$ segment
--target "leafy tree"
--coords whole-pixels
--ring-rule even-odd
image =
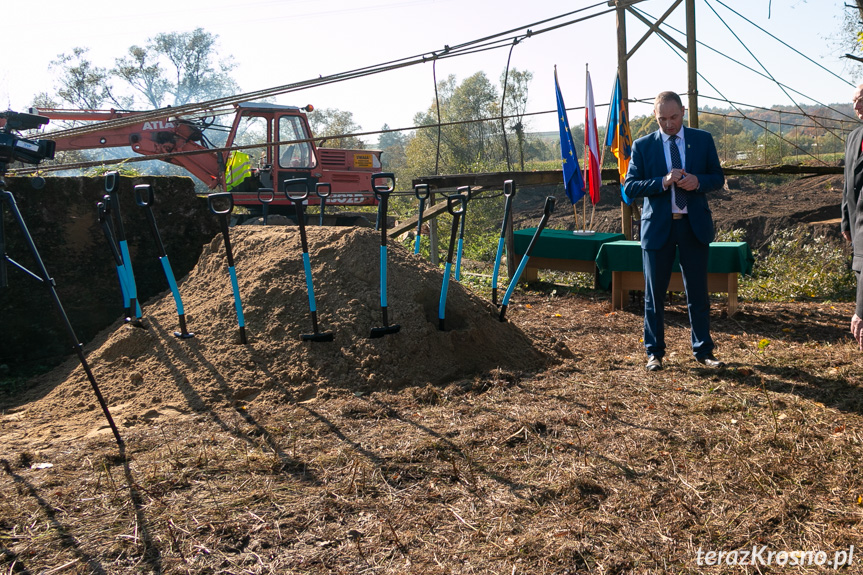
[[[630,130],[633,141],[638,138],[648,134],[656,130],[657,128],[654,114],[637,117],[630,120]]]
[[[102,67],[95,66],[87,57],[88,48],[75,47],[70,54],[61,54],[48,65],[50,69],[59,72],[57,95],[60,99],[76,108],[85,109],[98,109],[107,101],[118,102],[112,97],[109,82],[110,72]],[[45,99],[51,99],[45,94]]]
[[[131,46],[126,57],[117,59],[112,73],[142,95],[151,106],[159,108],[164,106],[167,95],[172,97],[170,104],[175,106],[227,96],[239,92],[239,87],[229,74],[236,67],[231,58],[220,58],[216,49],[218,36],[198,28],[191,32],[162,33],[149,40],[145,47]]]
[[[116,60],[112,69],[96,66],[87,57],[88,48],[76,47],[68,54],[60,54],[50,67],[58,72],[59,82],[57,97],[64,103],[78,108],[95,109],[109,105],[121,108],[131,108],[138,104],[158,108],[169,104],[175,106],[227,96],[239,92],[239,87],[229,74],[236,67],[230,58],[221,58],[216,51],[217,36],[198,28],[192,32],[159,34],[148,41],[145,47],[134,45],[129,48],[126,56]]]
[[[384,132],[380,134],[377,146],[382,152],[382,166],[385,171],[397,173],[401,172],[404,168],[406,163],[406,150],[407,136],[401,132],[385,132],[390,129],[388,125],[384,124],[381,129]]]
[[[524,171],[525,157],[524,153],[525,137],[525,126],[523,119],[527,107],[529,85],[533,78],[533,73],[529,71],[520,71],[514,68],[508,73],[504,72],[501,76],[501,85],[506,87],[503,105],[505,116],[513,116],[505,122],[506,127],[512,130],[516,133],[519,154],[520,170]]]
[[[353,136],[336,138],[335,136],[341,136],[361,131],[362,127],[355,123],[352,112],[331,108],[316,109],[307,115],[309,120],[313,135],[317,141],[317,146],[322,147],[325,143],[329,147],[348,149],[365,149],[365,144],[360,138]]]
[[[438,130],[434,128],[418,130],[407,144],[408,172],[415,174],[435,174],[435,166],[441,173],[458,173],[488,171],[499,168],[503,158],[499,121],[494,120],[500,116],[499,94],[483,72],[478,72],[457,85],[455,76],[451,75],[438,83],[438,95],[441,123],[448,124],[440,129],[440,159],[438,163]],[[437,103],[433,100],[427,111],[418,113],[414,116],[414,123],[419,126],[435,126],[438,121]]]
[[[844,15],[844,34],[837,40],[838,48],[846,52],[845,56],[850,59],[859,62],[863,62],[863,0],[856,0],[853,4],[846,1]],[[851,72],[852,78],[859,78],[861,75],[860,66],[854,66]]]

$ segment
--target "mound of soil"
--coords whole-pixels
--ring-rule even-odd
[[[382,326],[379,287],[379,234],[367,228],[309,228],[308,234],[320,330],[334,332],[334,342],[302,342],[300,335],[312,332],[298,228],[277,226],[233,228],[231,238],[249,343],[241,345],[224,244],[221,234],[205,247],[196,268],[179,283],[192,340],[173,337],[178,321],[173,298],[169,291],[144,306],[145,328],[115,322],[89,345],[88,360],[114,417],[120,423],[249,402],[308,401],[334,387],[360,393],[411,385],[437,384],[492,369],[530,370],[544,366],[547,359],[524,333],[512,324],[499,322],[495,307],[451,281],[446,312],[446,332],[438,329],[438,305],[443,275],[438,269],[396,244],[390,247],[388,261],[388,322],[402,326],[398,333],[370,340],[370,328]],[[14,400],[12,420],[26,421],[5,438],[11,440],[34,434],[80,433],[82,423],[92,431],[107,426],[88,381],[76,358],[70,359],[53,371],[32,381],[32,388]]]

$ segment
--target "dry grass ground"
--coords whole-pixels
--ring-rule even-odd
[[[670,306],[666,370],[645,373],[639,307],[608,315],[606,297],[517,292],[508,317],[554,358],[547,369],[532,374],[499,370],[436,387],[419,382],[398,390],[359,394],[323,388],[307,402],[235,403],[232,409],[211,408],[170,418],[128,420],[121,430],[128,447],[123,460],[109,433],[74,442],[47,442],[32,451],[4,452],[0,479],[0,573],[162,573],[193,574],[290,573],[545,574],[586,573],[775,573],[793,569],[774,565],[705,567],[698,564],[698,552],[763,548],[768,551],[825,551],[829,557],[860,542],[863,496],[860,472],[863,358],[846,333],[851,304],[744,304],[734,318],[720,318],[715,302],[713,330],[726,369],[714,372],[693,362],[688,351],[688,324],[681,305]],[[845,572],[858,572],[863,550]],[[828,567],[808,566],[793,572],[818,572]]]

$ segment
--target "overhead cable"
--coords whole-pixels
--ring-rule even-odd
[[[742,62],[699,40],[695,40],[697,44],[761,77],[771,80],[779,86],[787,89],[802,97],[810,100],[817,104],[834,111],[851,119],[857,121],[855,118],[816,99],[772,78],[768,75]],[[670,24],[663,23],[663,26],[681,35],[686,36],[684,32]],[[640,8],[633,8],[633,10],[646,17],[656,18]],[[699,93],[699,97],[703,96]],[[755,107],[751,106],[746,107]]]
[[[740,109],[733,105],[732,106],[741,116],[741,118],[748,120],[762,127],[765,131],[777,136],[781,139],[784,139],[781,134],[777,134],[767,128],[766,122],[761,123],[762,121],[746,116]],[[729,102],[722,92],[715,87],[704,75],[697,71],[697,76],[703,80],[721,96],[723,97],[724,101]],[[822,164],[827,164],[825,162],[795,144],[788,141],[792,146],[800,150]],[[672,52],[682,59],[686,60],[674,47],[670,46],[667,39],[661,36],[661,38]]]
[[[721,5],[739,17],[758,29],[804,58],[850,86],[855,87],[854,84],[830,70],[821,64],[815,61],[784,41],[769,32],[757,24],[753,22],[730,7],[721,0],[715,0]]]
[[[708,0],[704,0],[704,2],[728,30],[735,38],[770,77],[770,79],[778,85],[783,92],[802,113],[803,111],[802,107],[797,102],[779,83],[756,56],[752,52],[748,47],[731,28],[719,14],[715,10]],[[827,127],[820,124],[824,129],[830,131]]]

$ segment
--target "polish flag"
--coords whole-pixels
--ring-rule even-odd
[[[598,141],[598,132],[593,93],[589,70],[586,74],[585,139],[584,153],[585,157],[585,180],[587,190],[594,205],[598,203],[601,183],[600,160]]]

